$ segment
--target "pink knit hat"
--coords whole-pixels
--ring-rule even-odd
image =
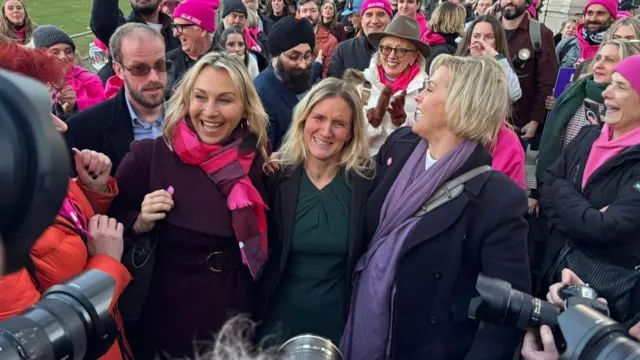
[[[181,18],[191,22],[194,24],[199,26],[210,33],[214,33],[216,29],[215,9],[214,11],[215,3],[211,1],[199,0],[188,0],[179,4],[173,12],[173,18]],[[219,1],[215,2],[219,5]]]
[[[583,16],[587,12],[588,8],[593,5],[601,5],[606,8],[610,15],[615,19],[617,18],[618,6],[618,2],[615,0],[590,0],[585,7],[583,12]]]
[[[628,81],[633,87],[638,94],[640,94],[640,55],[634,55],[627,58],[615,66],[614,71],[618,73]]]
[[[393,17],[393,12],[392,7],[389,1],[390,0],[364,0],[360,10],[360,14],[363,15],[368,9],[375,8],[380,8],[384,10],[391,17]]]

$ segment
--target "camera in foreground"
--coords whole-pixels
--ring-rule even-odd
[[[0,360],[28,359],[47,360],[97,359],[107,352],[116,339],[117,333],[116,324],[108,311],[115,289],[115,279],[100,270],[88,270],[64,284],[51,287],[43,296],[40,301],[20,315],[8,319],[0,323]]]
[[[640,360],[640,344],[628,336],[627,329],[608,317],[609,312],[606,304],[597,300],[598,296],[594,290],[586,285],[573,285],[562,287],[558,294],[565,302],[566,312],[551,303],[513,289],[508,282],[498,279],[490,278],[480,274],[476,286],[479,296],[470,300],[469,317],[481,321],[506,325],[528,330],[536,331],[544,324],[552,329],[557,348],[561,355],[560,359],[583,360]]]

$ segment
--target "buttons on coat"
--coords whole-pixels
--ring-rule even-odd
[[[443,275],[441,272],[435,271],[432,274],[433,278],[439,280],[437,279],[441,279]]]
[[[428,324],[435,325],[437,324],[437,321],[435,317],[429,317],[428,322],[430,323]]]

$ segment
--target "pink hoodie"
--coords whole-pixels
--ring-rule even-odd
[[[66,82],[76,93],[76,100],[79,112],[94,105],[104,100],[105,100],[104,89],[100,79],[97,75],[93,74],[79,66],[74,65],[71,71],[67,73]]]
[[[596,54],[600,45],[599,44],[595,45],[591,45],[583,38],[581,34],[585,24],[578,24],[576,31],[576,36],[581,48],[581,54],[578,62],[586,61],[594,57]]]
[[[619,154],[628,147],[635,146],[640,144],[640,128],[635,129],[620,137],[614,140],[610,140],[613,134],[613,129],[607,124],[605,124],[602,129],[600,135],[592,145],[584,170],[582,182],[582,188],[584,188],[592,174],[607,161]]]
[[[426,40],[432,32],[428,26],[428,24],[424,14],[419,12],[414,19],[419,23],[420,27],[420,38],[423,42],[427,42]]]
[[[526,188],[525,154],[519,138],[510,128],[503,124],[498,133],[496,139],[495,144],[486,147],[492,153],[493,159],[492,166],[494,170],[502,172],[523,188]]]

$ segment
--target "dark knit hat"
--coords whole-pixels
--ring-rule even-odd
[[[223,5],[222,19],[223,18],[224,18],[228,15],[235,12],[236,13],[241,13],[245,15],[245,17],[248,16],[247,9],[243,2],[240,0],[224,0]]]
[[[271,56],[277,56],[288,50],[301,44],[307,44],[313,49],[315,46],[315,35],[313,27],[307,18],[297,19],[294,17],[285,17],[277,22],[272,28],[269,34],[268,41],[268,45]]]
[[[69,35],[59,28],[54,25],[41,25],[36,28],[32,35],[32,38],[34,42],[34,46],[37,48],[48,48],[57,44],[63,43],[70,45],[73,51],[75,51],[76,47],[74,42]]]

